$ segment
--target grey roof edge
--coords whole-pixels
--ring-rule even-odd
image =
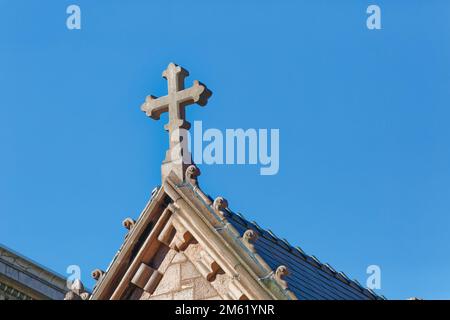
[[[25,255],[21,254],[7,246],[2,243],[0,243],[0,250],[3,250],[8,252],[16,256],[22,260],[33,265],[39,269],[43,270],[43,271],[52,276],[58,278],[58,280],[65,282],[67,278],[61,274],[39,263],[32,259],[25,256]]]
[[[103,274],[89,291],[90,295],[89,299],[91,300],[93,296],[97,294],[98,290],[109,275],[111,269],[118,258],[123,252],[126,246],[130,243],[131,235],[135,235],[133,234],[137,231],[133,228],[130,232],[126,233],[122,242],[120,246],[109,263]],[[153,202],[157,196],[162,190],[161,185],[156,185],[152,190],[149,199],[144,207],[141,211],[136,219],[136,225],[140,222],[145,214],[149,209]]]

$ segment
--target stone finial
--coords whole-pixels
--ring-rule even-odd
[[[169,132],[169,149],[166,153],[166,157],[161,167],[162,173],[162,182],[166,179],[171,172],[174,172],[180,180],[184,181],[185,170],[191,162],[191,156],[188,151],[187,144],[186,130],[190,129],[190,123],[185,120],[185,107],[196,103],[204,107],[212,93],[205,85],[195,79],[191,87],[185,89],[184,80],[189,74],[185,69],[171,62],[163,73],[163,77],[167,80],[168,86],[168,95],[158,98],[151,95],[147,96],[144,103],[141,106],[141,110],[153,119],[158,120],[161,114],[167,112],[169,121],[165,126],[165,130]]]
[[[72,283],[70,287],[70,289],[66,294],[64,298],[64,300],[85,300],[89,299],[89,293],[84,289],[84,285],[82,283],[79,279],[75,279]]]
[[[99,269],[96,269],[92,271],[91,275],[93,279],[97,281],[102,277],[105,272],[104,271]]]
[[[224,198],[220,196],[214,200],[213,205],[214,210],[220,213],[223,218],[225,216],[225,212],[224,210],[228,208],[228,201]]]
[[[286,282],[285,278],[289,273],[288,269],[285,265],[280,265],[275,271],[273,275],[273,276],[275,280],[280,286],[284,291],[284,293],[290,301],[291,300],[296,300],[298,299],[296,295],[290,290],[289,291],[287,280]]]
[[[90,296],[91,295],[87,292],[84,292],[80,294],[81,299],[84,300],[88,300]]]
[[[131,230],[134,226],[135,224],[135,220],[131,219],[133,218],[128,217],[122,221],[122,224],[127,230]]]
[[[72,284],[71,287],[71,291],[79,295],[83,292],[85,291],[84,286],[80,279],[75,279]]]
[[[274,276],[275,279],[280,285],[283,289],[287,289],[288,287],[287,283],[284,279],[289,273],[287,267],[283,265],[280,265],[276,270]]]
[[[65,294],[64,299],[65,300],[82,300],[82,298],[78,295],[73,292],[73,291],[69,291]]]
[[[197,177],[200,176],[201,173],[198,167],[194,165],[190,165],[186,170],[185,177],[186,177],[186,181],[193,185],[194,186],[198,186],[198,182]]]
[[[242,237],[243,242],[250,251],[255,252],[254,244],[258,237],[258,233],[254,230],[253,229],[249,229],[245,231]]]

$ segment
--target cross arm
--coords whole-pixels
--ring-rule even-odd
[[[158,98],[154,97],[156,96],[148,95],[150,96],[147,96],[145,101],[141,106],[141,110],[145,112],[146,112],[147,116],[151,117],[153,119],[157,120],[159,119],[161,114],[168,111],[169,102],[169,98],[166,96]]]
[[[177,92],[177,97],[178,101],[182,104],[188,104],[197,103],[202,106],[206,105],[208,99],[212,94],[210,90],[203,84],[196,80],[194,80],[192,87],[185,89],[181,91]]]

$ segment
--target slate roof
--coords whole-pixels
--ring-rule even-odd
[[[350,280],[344,273],[335,271],[330,265],[321,263],[316,257],[307,254],[299,247],[293,247],[284,239],[280,239],[269,230],[264,230],[255,222],[250,222],[241,215],[232,212],[228,210],[229,215],[228,220],[242,235],[247,229],[253,229],[259,233],[259,238],[254,244],[256,251],[274,271],[281,265],[287,266],[289,273],[285,278],[291,291],[296,295],[299,300],[383,300],[386,298],[378,295],[372,290],[365,288],[355,280]]]

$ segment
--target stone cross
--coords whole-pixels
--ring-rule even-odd
[[[190,88],[184,88],[184,79],[189,75],[188,71],[173,63],[170,63],[165,71],[161,74],[168,81],[168,95],[158,98],[151,95],[147,96],[140,109],[153,119],[158,120],[162,113],[168,112],[169,121],[164,127],[169,133],[170,142],[169,143],[169,149],[166,153],[166,157],[162,165],[162,176],[163,182],[170,172],[174,171],[181,180],[184,180],[185,169],[191,164],[191,157],[188,153],[186,132],[190,127],[190,123],[185,120],[185,107],[192,104],[196,103],[201,106],[205,106],[209,97],[211,96],[211,92],[205,86],[196,80]]]

